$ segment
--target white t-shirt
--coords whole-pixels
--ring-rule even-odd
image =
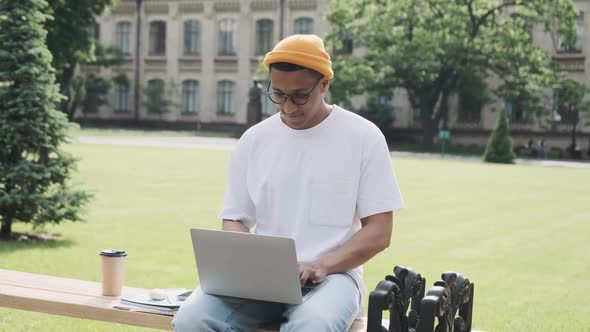
[[[295,238],[298,261],[312,261],[340,246],[361,228],[360,219],[375,214],[402,209],[404,205],[393,171],[388,147],[381,131],[371,122],[353,113],[334,105],[332,112],[319,124],[309,129],[294,130],[283,123],[278,113],[274,115],[245,132],[232,154],[229,164],[228,186],[220,218],[239,221],[259,234],[281,236]],[[366,289],[362,277],[362,266],[347,272],[356,280],[363,299],[366,295]]]

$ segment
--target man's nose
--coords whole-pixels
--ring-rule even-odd
[[[295,105],[291,99],[292,98],[287,98],[287,99],[283,105],[282,109],[283,109],[284,112],[288,114],[292,113],[296,111],[298,107],[296,104]]]

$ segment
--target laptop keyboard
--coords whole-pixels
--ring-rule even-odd
[[[306,285],[302,287],[301,286],[302,296],[308,295],[307,294],[316,286],[314,285]]]

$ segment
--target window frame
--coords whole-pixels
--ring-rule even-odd
[[[119,83],[115,82],[113,87],[114,95],[114,103],[113,108],[115,113],[131,113],[131,90],[128,84]]]
[[[519,100],[510,101],[505,99],[504,104],[504,111],[508,118],[511,123],[520,124],[526,124],[530,123],[532,118],[532,114],[526,110]]]
[[[166,56],[167,31],[167,23],[163,20],[159,19],[157,20],[150,21],[149,28],[149,41],[148,54],[151,56]],[[156,27],[160,27],[162,29],[157,29]]]
[[[563,39],[561,35],[558,34],[557,43],[555,47],[557,53],[582,53],[584,45],[585,19],[585,10],[578,10],[579,14],[576,20],[576,41],[572,48],[568,47]]]
[[[131,44],[132,24],[128,21],[118,21],[115,26],[115,38],[116,44],[121,50],[125,55],[132,55]],[[127,32],[121,28],[124,26],[127,28]],[[126,48],[125,46],[126,43]]]
[[[87,33],[89,37],[95,41],[100,41],[100,23],[99,23],[95,21],[87,27]]]
[[[217,82],[217,114],[224,115],[235,115],[235,81],[224,79]]]
[[[294,20],[293,30],[294,34],[312,34],[314,33],[315,23],[314,19],[312,17],[304,16],[303,17],[299,17]],[[301,22],[306,22],[306,24],[305,25]]]
[[[200,103],[200,84],[198,80],[191,79],[187,79],[182,81],[181,88],[181,114],[195,114],[199,113],[200,109],[199,105]],[[194,107],[189,107],[192,105]]]
[[[237,26],[236,19],[230,17],[226,17],[220,19],[218,23],[218,41],[217,56],[236,56],[237,52],[236,42],[237,40],[236,36],[237,34]]]
[[[188,56],[196,56],[200,55],[201,51],[201,22],[197,19],[188,19],[183,22],[183,55]],[[190,26],[194,24],[194,26]]]
[[[272,50],[274,39],[274,20],[267,18],[262,18],[255,21],[255,36],[256,40],[255,45],[255,55],[264,55]]]

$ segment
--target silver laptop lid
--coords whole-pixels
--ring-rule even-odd
[[[276,302],[295,304],[302,303],[302,298],[294,239],[290,238],[235,232],[200,229],[191,229],[191,235],[200,282],[200,286],[204,293]]]

